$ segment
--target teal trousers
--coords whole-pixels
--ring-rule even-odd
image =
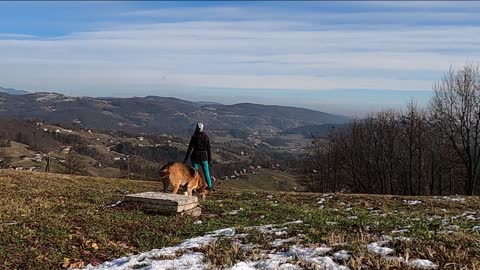
[[[207,184],[210,189],[213,188],[213,185],[210,174],[209,169],[208,161],[203,161],[191,160],[193,167],[197,170],[199,170],[199,166],[201,165],[206,179]]]

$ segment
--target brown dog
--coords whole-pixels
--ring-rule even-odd
[[[201,193],[203,200],[209,194],[209,190],[207,188],[207,184],[198,171],[190,165],[178,162],[170,162],[164,166],[160,170],[160,176],[163,182],[164,192],[167,192],[170,183],[173,187],[173,194],[177,194],[180,187],[181,186],[187,185],[187,190],[188,196],[192,196],[192,191],[196,189],[200,195]]]

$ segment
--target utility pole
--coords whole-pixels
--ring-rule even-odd
[[[49,153],[47,156],[47,162],[45,170],[45,172],[50,172],[50,163],[51,161]]]
[[[129,155],[126,156],[127,166],[127,179],[130,179],[130,168]]]

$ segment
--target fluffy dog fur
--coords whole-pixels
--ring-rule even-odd
[[[192,191],[195,190],[204,198],[208,195],[209,191],[207,188],[207,184],[198,171],[191,166],[190,165],[178,162],[171,162],[163,166],[160,170],[160,176],[162,180],[164,188],[164,192],[166,192],[170,184],[172,185],[173,189],[173,194],[177,194],[180,187],[181,186],[187,185],[187,190],[188,196],[192,196]]]

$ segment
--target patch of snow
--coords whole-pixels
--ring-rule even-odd
[[[408,266],[413,267],[419,269],[437,269],[438,267],[439,266],[429,260],[421,259],[412,259],[414,260],[409,260],[407,263]]]
[[[472,211],[466,211],[460,215],[463,216],[476,215],[476,212]]]
[[[335,260],[340,261],[345,261],[350,259],[351,257],[350,252],[349,252],[345,250],[341,250],[339,251],[334,253],[334,256]]]
[[[480,226],[474,226],[473,228],[472,226],[472,231],[479,232],[480,232]]]
[[[394,249],[387,247],[386,246],[388,242],[389,241],[377,241],[379,242],[374,242],[367,245],[367,250],[370,252],[382,255],[388,255],[394,253],[395,251]]]
[[[233,210],[230,212],[228,213],[231,215],[237,215],[240,211],[244,211],[244,209],[242,208],[237,209],[239,210]]]
[[[380,239],[383,241],[391,241],[394,239],[389,235],[382,235]]]
[[[334,262],[332,258],[330,257],[317,256],[317,249],[313,248],[292,246],[287,252],[280,252],[273,254],[267,254],[267,258],[263,260],[249,265],[256,268],[244,268],[248,269],[302,269],[301,268],[290,263],[289,262],[295,258],[304,261],[313,265],[314,269],[337,270],[345,270],[350,268],[340,265]]]
[[[293,256],[294,255],[289,252],[282,252],[278,253],[272,254],[267,254],[267,258],[264,259],[256,263],[255,266],[258,269],[274,270],[279,269],[280,265],[288,263],[288,262],[294,258]]]
[[[297,265],[295,265],[290,263],[286,263],[282,265],[281,265],[279,269],[282,270],[295,270],[302,269]]]
[[[254,267],[255,263],[240,262],[234,265],[234,266],[229,269],[231,270],[254,270],[258,269]]]
[[[117,201],[116,203],[106,206],[106,208],[112,208],[117,206],[121,204],[123,202],[121,201]]]
[[[405,259],[401,257],[393,256],[384,256],[383,258],[388,261],[391,262],[395,262],[404,263],[405,261]]]
[[[409,237],[396,237],[393,239],[401,241],[410,241],[413,239]]]
[[[422,204],[423,202],[419,200],[403,200],[403,202],[408,203],[406,204],[413,205]]]
[[[400,229],[391,231],[392,234],[405,233],[409,232],[409,228],[402,228]]]
[[[368,251],[381,255],[385,259],[389,261],[403,263],[410,267],[418,269],[426,269],[424,270],[433,269],[437,269],[438,265],[428,260],[422,259],[412,259],[408,261],[401,257],[393,256],[388,255],[395,252],[395,250],[387,247],[386,246],[389,241],[377,241],[379,242],[374,242],[367,245]],[[383,236],[382,238],[391,239],[391,237],[387,237]],[[407,240],[411,240],[408,237]]]
[[[447,200],[455,202],[465,202],[465,198],[459,196],[451,197],[447,196],[444,196],[440,198],[446,200]]]
[[[320,247],[315,248],[316,255],[317,254],[322,255],[326,253],[331,251],[333,249],[325,245],[323,245]]]
[[[249,244],[251,243],[247,244],[237,243],[239,245],[240,249],[245,250],[247,251],[252,250],[255,248],[259,247],[259,245],[257,244]]]
[[[465,219],[469,220],[473,220],[471,221],[476,220],[476,217],[472,215],[469,215],[465,217]]]
[[[250,234],[244,233],[240,234],[235,234],[233,237],[233,238],[237,239],[244,238],[245,238]]]
[[[111,261],[102,263],[101,265],[96,266],[88,265],[82,269],[89,270],[125,270],[140,266],[145,265],[142,269],[156,270],[173,268],[178,269],[206,269],[204,262],[204,257],[202,253],[192,252],[191,249],[202,247],[216,240],[218,237],[223,236],[232,237],[236,232],[234,228],[227,228],[206,233],[206,235],[188,239],[178,245],[171,247],[167,247],[160,249],[156,249],[136,255],[121,258]],[[174,259],[159,260],[155,259],[164,256],[175,256],[177,252],[182,250],[186,250],[186,253],[179,257]]]
[[[295,221],[287,222],[282,224],[282,226],[284,226],[296,224],[301,224],[304,222],[301,220],[297,220]]]
[[[282,244],[289,243],[295,241],[296,238],[294,237],[289,237],[291,238],[283,239],[276,239],[273,241],[272,241],[271,245],[274,247],[278,247],[284,245]]]
[[[174,259],[160,260],[156,260],[152,261],[150,265],[140,269],[150,270],[171,269],[181,270],[183,269],[187,270],[188,269],[197,270],[195,269],[201,270],[205,269],[204,257],[203,253],[196,252],[192,254],[185,254],[179,257]],[[142,265],[142,263],[139,264]]]
[[[198,220],[194,222],[195,225],[199,225],[203,223],[202,222],[201,220]]]
[[[315,265],[317,267],[313,269],[317,269],[334,270],[349,270],[349,268],[345,266],[340,265],[334,262],[332,258],[330,257],[314,257],[312,258],[308,258],[306,261]]]

